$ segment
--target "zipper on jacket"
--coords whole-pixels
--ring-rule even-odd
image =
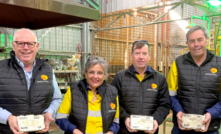
[[[28,95],[27,98],[28,106],[29,106],[28,110],[28,114],[31,114],[31,108],[30,97],[31,99],[30,94],[28,88],[27,82],[24,70],[22,69],[23,74],[22,72],[22,74],[24,78],[26,90],[26,94]],[[21,74],[21,73],[20,72],[20,74]]]
[[[86,90],[85,95],[86,93],[86,98],[87,110],[86,118],[85,122],[84,131],[83,133],[86,133],[86,127],[88,114],[88,94]]]
[[[102,98],[101,109],[101,113],[103,126],[103,133],[106,129],[107,131],[106,126],[104,121],[105,119],[105,115],[104,117],[105,113],[104,115],[103,104],[104,106],[103,102],[104,104],[103,99],[103,97],[100,98]]]
[[[103,100],[104,96],[104,95],[98,91],[98,92],[101,96],[101,100],[102,98],[101,103],[101,114],[103,126],[103,132],[107,130],[106,127],[105,122],[104,121],[106,116],[103,115],[105,115],[103,107],[104,105],[104,100],[103,102],[104,98]]]
[[[31,104],[32,104],[32,97],[34,97],[32,96],[33,95],[32,92],[33,92],[32,88],[35,82],[35,77],[37,73],[33,71],[35,70],[36,66],[33,68],[33,70],[32,70],[32,78],[31,79],[30,87],[29,87],[29,100],[30,102],[29,103],[30,104],[30,115],[32,113],[32,105]],[[38,67],[37,69],[39,69]],[[32,96],[32,97],[31,97]]]
[[[142,113],[143,109],[143,92],[142,83],[141,81],[140,91],[139,89],[140,95],[139,94],[140,99],[140,113]]]
[[[196,83],[197,82],[196,84],[195,97],[194,96],[195,100],[195,104],[194,102],[195,106],[194,105],[195,109],[194,107],[194,113],[198,113],[197,107],[198,109],[199,105],[199,96],[200,92],[199,94],[200,86],[199,88],[200,82],[200,71],[201,73],[200,68],[199,66],[198,68],[196,76],[197,75]]]

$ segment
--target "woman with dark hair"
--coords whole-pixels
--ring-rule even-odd
[[[118,92],[116,88],[110,85],[105,82],[105,78],[108,74],[107,75],[108,65],[108,61],[101,57],[93,56],[87,60],[85,67],[84,74],[83,72],[84,79],[77,81],[71,83],[65,95],[62,103],[58,111],[56,119],[56,123],[60,126],[61,129],[65,131],[65,134],[101,134],[105,133],[110,134],[117,134],[119,127],[119,111]]]

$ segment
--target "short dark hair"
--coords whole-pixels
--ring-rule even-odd
[[[188,38],[189,34],[190,34],[198,30],[201,30],[204,34],[205,38],[208,38],[207,29],[205,27],[198,25],[191,27],[186,34],[186,38],[188,42]]]
[[[151,50],[150,52],[150,47],[148,42],[145,40],[136,40],[132,45],[131,53],[132,51],[132,54],[135,49],[139,49],[146,45],[148,46],[148,51],[150,55]]]

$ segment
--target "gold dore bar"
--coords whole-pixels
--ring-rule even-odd
[[[181,124],[183,128],[193,129],[204,130],[205,130],[205,124],[202,124],[202,122],[205,118],[205,117],[204,115],[192,114],[184,114],[182,117],[183,122]]]
[[[19,129],[19,132],[33,132],[41,130],[45,128],[44,120],[44,116],[42,115],[25,115],[27,116],[20,115],[22,116],[17,116]]]
[[[148,130],[153,130],[153,117],[151,116],[135,115],[130,115],[130,123],[131,129],[140,130],[145,130],[143,131]]]

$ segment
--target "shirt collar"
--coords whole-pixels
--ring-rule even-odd
[[[87,89],[92,91],[92,89],[90,89],[89,85],[86,81],[86,85]],[[98,91],[97,94],[99,94]]]
[[[16,59],[19,65],[25,70],[24,63],[22,62],[15,56]],[[36,64],[36,60],[34,60],[34,65],[32,66],[32,70],[33,68]]]
[[[146,71],[143,73],[152,72],[151,68],[148,66],[147,65]],[[134,73],[135,73],[139,74],[134,67],[133,68]]]

